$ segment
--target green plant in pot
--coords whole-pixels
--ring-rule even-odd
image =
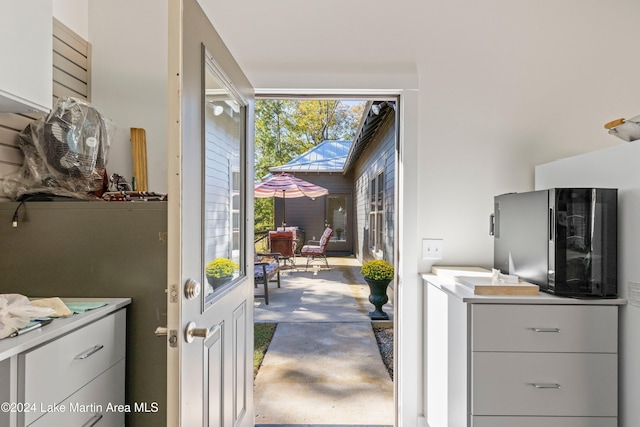
[[[394,277],[394,268],[389,262],[382,260],[372,260],[363,264],[360,271],[369,286],[370,290],[369,302],[374,305],[375,310],[369,313],[371,320],[388,320],[390,316],[382,310],[382,306],[388,302],[387,289],[388,285]]]
[[[208,283],[212,286],[214,290],[230,280],[232,278],[233,274],[238,268],[238,264],[227,258],[217,258],[210,261],[206,264],[206,276]]]

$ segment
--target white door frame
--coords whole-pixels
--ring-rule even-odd
[[[418,189],[418,112],[418,89],[396,89],[392,90],[378,89],[329,90],[307,89],[262,89],[256,88],[256,99],[288,99],[297,98],[376,99],[387,96],[399,97],[399,147],[396,165],[396,210],[394,222],[396,241],[396,252],[394,256],[394,265],[396,265],[398,281],[394,290],[395,311],[394,334],[394,370],[395,374],[394,389],[397,427],[411,427],[425,424],[425,397],[423,360],[426,349],[423,338],[423,328],[425,316],[422,303],[424,296],[418,269],[420,249],[420,240],[416,236],[418,225],[417,199]]]

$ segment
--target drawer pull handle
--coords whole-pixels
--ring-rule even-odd
[[[535,332],[543,332],[560,333],[562,329],[558,328],[537,328],[533,327],[535,328],[530,328]]]
[[[556,383],[532,383],[531,385],[538,389],[560,389],[561,387],[561,385]]]
[[[77,360],[81,360],[85,359],[89,357],[100,350],[105,346],[102,345],[96,345],[82,354],[78,355],[73,359]]]
[[[83,425],[82,427],[92,427],[96,425],[103,417],[103,415],[101,414],[95,414],[91,419],[84,424]]]

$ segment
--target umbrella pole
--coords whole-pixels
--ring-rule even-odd
[[[283,231],[285,226],[286,228],[286,201],[285,190],[282,190],[283,196],[283,219],[282,223]]]

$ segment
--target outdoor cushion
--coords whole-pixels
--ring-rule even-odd
[[[259,264],[254,266],[254,278],[257,279],[262,279],[264,276],[264,272],[262,264]],[[268,263],[265,267],[266,267],[267,276],[269,276],[278,268],[278,264],[275,262],[270,262],[272,263]]]
[[[305,245],[301,250],[301,254],[304,255],[316,255],[323,254],[324,251],[322,246],[309,245]]]

